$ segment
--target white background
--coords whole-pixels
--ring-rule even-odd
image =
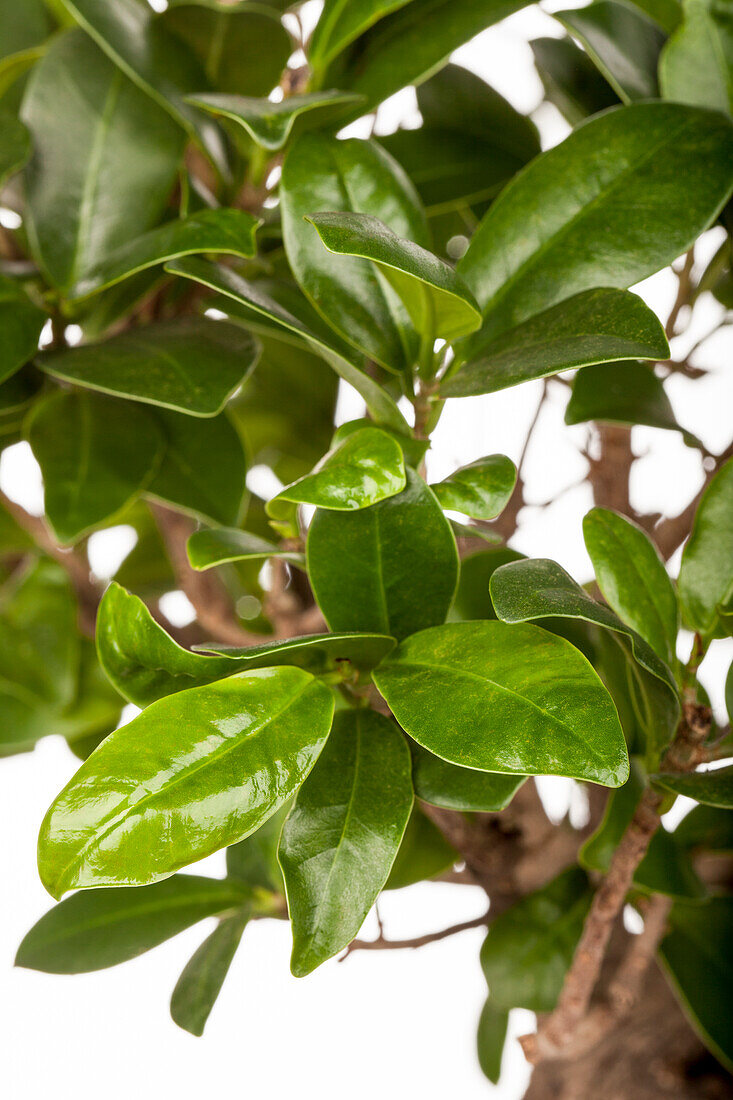
[[[65,1100],[167,1096],[190,1100],[206,1096],[254,1098],[289,1096],[362,1099],[409,1093],[430,1100],[449,1096],[514,1100],[522,1095],[528,1074],[516,1041],[507,1042],[502,1083],[495,1090],[480,1075],[474,1056],[475,1026],[486,990],[477,959],[483,933],[477,929],[416,952],[357,953],[342,964],[331,962],[303,981],[290,978],[288,926],[274,921],[250,925],[202,1041],[178,1030],[167,1015],[168,997],[182,967],[209,930],[208,921],[133,962],[97,974],[57,977],[12,968],[15,948],[26,931],[50,905],[35,871],[35,840],[44,810],[75,769],[75,761],[59,738],[50,737],[29,755],[0,762],[0,823],[3,899],[0,911],[0,1033],[4,1038],[0,1067],[0,1093],[9,1100],[33,1100],[51,1093]],[[494,395],[449,403],[435,437],[429,471],[433,480],[486,453],[503,451],[516,460],[539,396],[539,382]],[[535,109],[542,95],[527,42],[536,35],[559,35],[557,24],[536,8],[529,8],[486,32],[458,52],[456,59],[484,77],[522,111]],[[633,447],[644,457],[633,466],[632,495],[637,508],[675,514],[702,483],[700,460],[675,434],[640,428],[633,431]],[[717,453],[729,443],[733,382],[721,369],[732,354],[729,335],[712,338],[697,355],[699,365],[718,367],[705,381],[692,383],[677,375],[667,387],[679,420]],[[586,466],[577,449],[586,441],[586,429],[563,427],[564,392],[555,385],[526,461],[527,499],[539,503],[579,481]],[[582,582],[591,575],[580,532],[581,517],[592,504],[587,485],[566,491],[551,508],[526,508],[514,545],[526,553],[556,558]],[[415,935],[481,914],[485,903],[479,889],[442,885],[421,885],[387,895],[381,907],[389,937]],[[0,467],[1,488],[33,510],[40,511],[41,491],[37,469],[24,444],[7,451]],[[718,708],[731,645],[716,643],[701,673]],[[109,575],[126,546],[125,533],[93,539],[94,564],[100,575]],[[413,91],[399,94],[380,110],[380,131],[392,130],[402,118],[417,120]],[[664,318],[675,290],[672,277],[662,273],[640,288],[651,305]],[[568,130],[553,108],[543,107],[535,114],[546,147],[560,140]],[[693,328],[673,349],[678,357],[717,320],[717,307],[707,302]],[[561,815],[569,802],[570,781],[546,780],[541,784],[549,809]],[[512,1037],[533,1026],[531,1013],[515,1012],[510,1023]],[[360,405],[344,393],[341,416],[361,415]],[[200,865],[207,874],[224,872],[220,854]],[[719,238],[712,232],[701,250],[711,255]],[[577,6],[564,0],[545,9]],[[371,916],[363,934],[376,931]]]

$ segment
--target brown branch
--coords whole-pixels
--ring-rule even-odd
[[[631,938],[627,951],[608,987],[607,998],[612,1014],[617,1018],[628,1013],[639,999],[647,970],[655,954],[659,943],[666,929],[667,921],[672,904],[670,898],[657,894],[639,903],[645,925],[641,933]]]
[[[693,288],[692,281],[692,272],[695,260],[694,247],[686,253],[682,267],[675,270],[678,281],[677,294],[665,326],[665,332],[668,340],[676,335],[677,322],[682,309],[689,304]]]
[[[595,504],[600,507],[610,508],[624,515],[633,515],[629,493],[630,475],[635,456],[631,448],[631,433],[629,428],[614,425],[596,424],[600,448],[598,459],[586,454],[589,465],[588,479],[591,484]]]
[[[487,925],[489,921],[489,911],[476,918],[456,924],[447,928],[410,939],[392,940],[387,939],[381,934],[374,940],[355,940],[350,943],[338,961],[343,962],[352,952],[360,950],[388,950],[417,949],[432,943],[437,942],[467,930]]]

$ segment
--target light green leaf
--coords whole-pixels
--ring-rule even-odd
[[[293,95],[275,103],[270,99],[211,93],[189,97],[189,102],[215,117],[227,119],[243,128],[252,140],[268,151],[277,151],[283,148],[291,138],[309,129],[320,128],[333,123],[343,115],[347,109],[359,102],[361,97],[333,90]]]
[[[730,459],[715,475],[705,490],[696,514],[691,534],[685,546],[680,569],[678,588],[684,619],[694,629],[706,634],[716,629],[721,608],[727,604],[733,594],[733,459]]]
[[[399,237],[379,219],[368,214],[336,213],[311,214],[305,219],[314,225],[324,245],[332,253],[357,257],[373,261],[403,302],[416,329],[449,341],[473,331],[481,325],[480,310],[462,281],[448,264],[417,244]]]
[[[493,392],[536,378],[549,376],[568,369],[633,357],[657,360],[669,358],[669,348],[662,325],[641,299],[627,291],[602,288],[584,291],[550,308],[496,337],[476,344],[478,356],[458,368],[441,387],[441,395],[457,397]]]
[[[223,985],[241,939],[248,918],[246,909],[240,913],[222,920],[196,951],[180,975],[172,994],[170,1006],[171,1017],[178,1026],[196,1036],[202,1036],[209,1016]]]
[[[304,567],[304,555],[295,551],[282,549],[277,545],[241,529],[223,527],[214,529],[203,529],[195,532],[188,538],[187,549],[190,563],[194,569],[203,570],[235,561],[260,560],[279,558],[301,567]]]
[[[671,262],[713,221],[733,189],[729,168],[733,152],[733,124],[719,115],[674,104],[651,102],[610,110],[578,127],[559,145],[538,157],[508,185],[484,218],[458,268],[484,310],[485,326],[473,339],[472,348],[482,347],[493,337],[574,294],[599,285],[627,288]],[[637,219],[628,217],[628,210],[644,206],[643,233]]]
[[[15,962],[17,966],[58,974],[72,974],[100,970],[132,959],[155,947],[203,919],[241,906],[247,899],[247,890],[237,883],[190,875],[175,875],[165,881],[139,889],[105,889],[78,893],[66,899],[44,915],[25,936],[18,950]]]
[[[647,641],[668,666],[673,667],[676,660],[676,643],[679,624],[679,612],[674,588],[658,552],[644,531],[625,517],[606,509],[595,508],[584,517],[583,526],[585,544],[594,567],[601,592],[611,608],[643,638]]]
[[[376,685],[405,731],[427,750],[452,763],[489,772],[563,775],[616,787],[628,778],[628,761],[623,735],[612,700],[586,658],[568,642],[536,627],[488,621],[446,624],[412,635],[392,652],[373,674]]]
[[[345,0],[326,0],[308,46],[308,56],[311,67],[317,72],[323,69],[353,41],[386,15],[404,5],[408,0]]]
[[[368,508],[351,513],[317,510],[309,530],[306,548],[308,571],[316,599],[331,629],[378,631],[400,638],[444,620],[453,597],[458,575],[458,559],[454,536],[433,494],[408,467],[406,487],[403,492]]]
[[[28,200],[27,228],[34,257],[54,285],[65,293],[107,261],[109,253],[149,230],[160,218],[172,190],[183,152],[184,136],[171,118],[136,87],[80,29],[59,35],[32,73],[23,103],[22,118],[31,135],[34,153],[25,174]]]
[[[183,220],[170,222],[151,230],[145,235],[127,240],[120,246],[100,256],[98,262],[73,288],[72,298],[83,298],[113,285],[151,267],[195,253],[220,253],[250,258],[255,254],[255,231],[260,222],[250,214],[238,209],[203,209]]]
[[[46,516],[60,542],[72,543],[121,510],[137,496],[150,481],[161,459],[164,443],[154,418],[149,411],[134,404],[115,400],[90,393],[65,391],[53,394],[34,406],[26,425],[27,436],[43,475]]]
[[[16,280],[0,275],[0,382],[10,377],[36,354],[41,331],[46,319],[46,314],[31,302],[21,286]]]
[[[733,810],[733,767],[729,766],[711,771],[682,774],[657,774],[652,777],[654,784],[672,793],[694,799],[704,805]]]
[[[624,102],[657,98],[659,94],[657,82],[657,66],[665,35],[653,20],[620,0],[597,0],[585,9],[556,12],[555,16],[572,35],[581,41],[590,56],[608,81]]]
[[[38,357],[38,365],[52,376],[75,385],[179,411],[192,416],[216,416],[255,365],[259,352],[257,341],[238,326],[201,317],[181,317],[174,321],[151,324],[126,331],[101,343],[85,345]]]
[[[566,120],[573,126],[604,109],[618,104],[618,97],[584,51],[577,47],[570,38],[557,38],[541,37],[530,42],[537,71],[543,86],[546,100],[556,106]]]
[[[733,17],[727,0],[685,0],[683,20],[662,51],[659,67],[659,77],[663,95],[667,99],[733,113]]]
[[[480,1014],[477,1036],[477,1053],[480,1067],[485,1076],[494,1084],[498,1084],[500,1078],[502,1057],[508,1024],[508,1011],[496,1007],[489,997]]]
[[[481,964],[489,987],[491,1000],[496,1007],[512,1008],[520,1007],[539,1012],[550,1012],[555,1005],[574,954],[593,895],[586,875],[580,868],[572,867],[540,889],[522,899],[493,922],[481,951]]]
[[[303,668],[315,674],[327,673],[339,667],[346,660],[359,669],[371,671],[396,644],[394,638],[385,635],[366,633],[337,633],[308,635],[266,643],[256,646],[241,648],[212,644],[195,648],[241,660],[242,666],[252,668],[288,664]]]
[[[239,673],[210,686],[191,688],[153,703],[132,722],[111,734],[76,773],[46,813],[39,839],[39,872],[46,888],[57,899],[70,889],[111,885],[145,885],[168,877],[176,870],[250,834],[289,799],[313,766],[330,730],[334,706],[332,693],[304,670],[286,666]]]
[[[457,470],[441,482],[431,487],[442,507],[450,510],[457,511],[476,519],[489,520],[499,515],[510,499],[516,482],[517,473],[515,465],[507,456],[497,454],[488,456]]]
[[[413,757],[413,781],[416,795],[423,801],[443,808],[467,812],[497,812],[507,807],[526,778],[479,771],[451,764],[423,749],[416,743],[410,743]]]
[[[24,167],[30,157],[32,149],[30,134],[28,130],[16,116],[7,110],[0,110],[0,190],[4,185],[7,179]]]
[[[413,804],[410,757],[403,735],[392,722],[377,713],[363,709],[339,712],[325,749],[298,794],[282,832],[279,850],[293,932],[292,971],[296,976],[305,976],[353,940],[387,879],[404,834]]]

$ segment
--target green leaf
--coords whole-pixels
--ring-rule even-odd
[[[202,1036],[209,1016],[223,985],[246,926],[247,918],[246,911],[222,920],[196,951],[183,970],[172,993],[170,1008],[171,1017],[178,1026],[196,1036]]]
[[[65,391],[53,394],[34,406],[26,425],[27,436],[43,475],[46,516],[60,542],[72,543],[121,510],[137,496],[150,481],[160,461],[163,448],[163,439],[153,416],[145,408],[90,393]]]
[[[733,593],[733,459],[730,459],[715,475],[705,490],[697,510],[691,534],[685,546],[679,573],[678,588],[684,618],[688,625],[704,634],[708,634],[716,629],[720,608],[727,604]]]
[[[433,494],[415,473],[407,469],[407,487],[399,494],[366,509],[351,513],[317,510],[310,527],[307,542],[308,572],[316,598],[331,630],[361,630],[387,633],[399,639],[444,620],[454,595],[458,573],[458,559],[454,536]]]
[[[642,529],[618,513],[601,508],[594,508],[584,517],[583,526],[585,545],[594,567],[599,587],[610,607],[643,638],[647,641],[667,665],[673,667],[676,660],[676,643],[679,624],[679,614],[675,591],[658,551]]]
[[[253,668],[284,664],[295,665],[317,674],[327,673],[339,667],[340,663],[347,661],[362,670],[371,670],[395,647],[395,639],[386,635],[365,633],[339,633],[306,635],[290,639],[285,639],[244,648],[240,648],[210,643],[199,648],[233,658],[241,659],[243,667]]]
[[[156,21],[184,41],[200,60],[211,86],[222,92],[251,96],[265,96],[277,85],[292,49],[291,41],[277,14],[259,4],[243,3],[225,4],[209,0],[190,2],[174,0]],[[190,89],[199,93],[203,85]]]
[[[457,470],[438,484],[430,486],[442,507],[450,510],[457,511],[476,519],[491,520],[501,513],[510,499],[516,482],[517,474],[515,464],[506,456],[497,454],[485,457]]]
[[[4,105],[14,112],[22,99],[23,88],[19,78],[37,61],[42,54],[54,27],[43,0],[26,0],[21,5],[14,0],[0,0],[0,24],[2,31],[0,42],[0,97],[5,97]],[[8,91],[16,80],[16,87]]]
[[[524,898],[498,917],[492,924],[481,950],[481,963],[490,991],[491,1000],[496,1007],[512,1008],[520,1007],[539,1012],[550,1012],[555,1005],[574,954],[593,895],[586,874],[580,868],[572,867],[558,876],[547,885]]]
[[[10,377],[36,354],[41,331],[46,319],[45,313],[31,302],[19,283],[13,279],[0,275],[0,382]]]
[[[655,20],[662,29],[670,33],[675,30],[682,18],[682,5],[680,0],[627,0],[632,4]]]
[[[466,812],[498,812],[508,805],[526,778],[478,771],[471,768],[456,766],[425,750],[415,743],[410,744],[413,757],[413,781],[416,795],[423,801],[443,808]]]
[[[484,202],[492,198],[504,183],[541,150],[537,131],[530,119],[516,111],[501,95],[473,73],[457,65],[449,64],[417,89],[417,100],[424,124],[418,129],[402,129],[378,140],[405,169],[415,184],[426,207],[432,215],[452,210],[459,204]]]
[[[681,774],[657,774],[652,777],[654,784],[677,795],[682,795],[695,800],[704,805],[733,810],[733,765],[710,771]]]
[[[607,108],[618,104],[618,97],[587,55],[569,38],[551,38],[541,37],[530,42],[538,74],[543,86],[546,100],[555,105],[571,126]]]
[[[219,657],[189,652],[178,645],[152,617],[147,607],[139,598],[113,582],[106,591],[101,601],[97,618],[97,648],[101,665],[110,681],[124,697],[141,708],[165,696],[191,687],[204,685],[229,676],[237,670],[228,657]]]
[[[675,835],[660,827],[653,836],[646,854],[634,873],[633,885],[648,894],[658,892],[669,896],[700,899],[705,895],[705,890],[695,873],[689,857]],[[632,758],[630,776],[627,783],[609,796],[601,823],[580,849],[578,862],[589,871],[608,872],[614,852],[631,822],[646,784],[644,768],[636,758]]]
[[[477,1036],[477,1054],[480,1067],[485,1076],[494,1084],[498,1084],[501,1073],[501,1064],[509,1018],[507,1010],[497,1008],[489,997],[482,1009],[479,1020]]]
[[[210,93],[189,97],[189,102],[215,117],[227,119],[243,128],[250,138],[263,148],[272,152],[281,150],[291,138],[309,129],[318,128],[331,124],[341,117],[347,109],[360,102],[360,96],[332,90],[290,96],[278,102],[269,99]]]
[[[342,141],[319,134],[306,134],[291,146],[283,165],[280,195],[284,243],[290,266],[300,286],[327,322],[360,351],[394,372],[411,366],[418,352],[418,337],[398,296],[368,260],[329,254],[305,218],[321,211],[365,213],[381,219],[395,235],[423,246],[427,244],[426,220],[414,188],[397,163],[375,142],[353,139]]]
[[[78,893],[58,904],[43,916],[26,935],[17,952],[16,965],[49,973],[72,974],[100,970],[132,959],[155,947],[203,919],[240,906],[248,898],[245,889],[237,883],[190,875],[175,875],[165,881],[139,889],[105,889]]]
[[[572,392],[565,414],[565,422],[570,425],[594,420],[627,426],[644,425],[662,429],[680,431],[688,446],[700,446],[698,439],[679,425],[661,381],[648,364],[635,360],[603,364],[579,371],[574,381]]]
[[[354,59],[347,53],[326,71],[324,82],[367,96],[364,113],[407,85],[419,83],[440,68],[453,51],[483,30],[525,6],[527,0],[411,0],[410,3],[378,22],[371,32],[354,45]]]
[[[363,258],[374,262],[403,302],[416,329],[449,341],[473,331],[481,325],[481,313],[471,294],[450,266],[430,252],[411,241],[402,239],[379,219],[367,214],[336,213],[311,214],[305,219],[314,225],[325,247],[332,253]]]
[[[259,350],[256,340],[238,326],[199,317],[181,317],[174,321],[151,324],[128,330],[101,343],[85,345],[39,357],[38,365],[54,377],[87,388],[179,411],[192,416],[214,416],[221,411],[231,396],[255,365]]]
[[[489,587],[491,576],[500,566],[523,559],[524,555],[504,546],[480,550],[461,558],[459,584],[448,621],[459,621],[493,619],[497,618],[490,595]]]
[[[284,822],[291,808],[289,800],[248,838],[226,849],[227,875],[243,882],[249,887],[255,887],[284,894],[284,884],[277,856],[279,841]]]
[[[81,30],[66,32],[56,39],[33,71],[23,103],[22,117],[32,137],[34,153],[25,174],[28,200],[27,225],[32,252],[51,282],[65,293],[107,260],[109,253],[150,229],[158,221],[170,195],[182,157],[184,136],[168,115],[132,84]]]
[[[10,112],[5,110],[0,110],[0,190],[4,185],[7,179],[24,167],[30,157],[32,149],[30,133],[23,123]]]
[[[712,897],[703,905],[675,904],[670,915],[671,930],[660,945],[660,955],[675,992],[703,1041],[724,1066],[733,1072],[733,1045],[729,1023],[733,1009],[733,896]]]
[[[425,749],[452,763],[489,772],[563,775],[616,787],[628,778],[628,760],[622,732],[611,698],[586,658],[566,641],[536,627],[487,621],[449,624],[424,630],[401,643],[374,672],[374,681],[403,729]]]
[[[142,236],[127,240],[120,246],[100,256],[95,267],[85,272],[85,276],[73,288],[72,295],[76,300],[96,293],[149,268],[195,253],[219,253],[252,258],[255,254],[255,232],[260,222],[250,214],[238,209],[203,209],[183,220],[170,222],[151,230]]]
[[[457,268],[484,309],[485,327],[472,339],[474,348],[541,311],[579,292],[598,286],[629,287],[678,257],[714,219],[731,192],[730,161],[733,156],[733,124],[716,114],[674,104],[651,102],[613,109],[581,125],[556,147],[536,158],[508,185],[483,220]],[[644,206],[643,226],[627,212]]]
[[[602,288],[584,291],[550,308],[494,338],[475,344],[479,357],[459,367],[441,387],[441,395],[456,397],[493,392],[533,379],[552,375],[568,369],[633,357],[657,360],[669,358],[669,348],[662,325],[641,299],[627,291]]]
[[[287,509],[288,502],[314,505],[320,508],[341,511],[354,511],[374,505],[401,492],[407,483],[401,446],[388,434],[376,428],[366,427],[352,434],[327,453],[315,471],[283,489],[267,506],[268,514],[276,518],[281,515],[283,503]]]
[[[405,463],[417,469],[424,458],[430,446],[429,440],[419,439],[382,426],[380,430],[387,433],[393,440],[397,442],[403,454]],[[332,441],[332,447],[365,428],[374,426],[368,418],[359,418],[342,423],[333,434]]]
[[[556,12],[555,16],[569,32],[581,42],[601,72],[624,102],[657,98],[659,94],[657,79],[657,67],[665,36],[657,24],[650,18],[619,0],[597,0],[585,9]]]
[[[57,899],[70,889],[110,885],[143,885],[168,877],[174,871],[248,835],[290,798],[315,763],[330,729],[334,704],[331,692],[302,669],[286,666],[239,673],[210,686],[191,688],[155,702],[133,721],[110,735],[77,772],[46,813],[39,840],[39,872],[46,888]]]
[[[317,72],[325,67],[353,41],[365,32],[374,24],[391,12],[403,6],[408,0],[358,0],[346,3],[342,0],[326,0],[308,46],[308,56],[311,67]]]
[[[733,853],[733,812],[703,805],[697,805],[685,816],[673,834],[676,841],[681,845],[687,848]]]
[[[683,21],[664,47],[659,66],[659,77],[663,95],[667,99],[733,113],[733,20],[728,4],[723,0],[685,0]]]
[[[296,334],[323,355],[339,376],[351,384],[364,399],[375,420],[401,432],[408,432],[409,428],[395,403],[382,388],[361,370],[343,357],[334,346],[325,341],[274,299],[259,289],[256,284],[246,281],[231,270],[197,259],[188,259],[165,265],[168,272],[200,282],[246,306],[257,314],[267,317],[283,330]]]
[[[263,560],[271,558],[279,558],[301,567],[305,566],[303,554],[294,551],[282,549],[278,546],[246,531],[225,527],[214,529],[203,529],[195,532],[189,537],[187,548],[189,561],[194,569],[203,570],[231,562],[249,560]]]
[[[282,832],[279,850],[293,931],[292,974],[303,977],[348,945],[357,933],[387,879],[403,837],[413,804],[409,751],[401,733],[392,722],[371,710],[340,711],[324,751],[300,790]]]
[[[246,491],[246,460],[242,440],[226,412],[210,418],[192,417],[160,408],[155,414],[165,437],[166,445],[160,466],[146,489],[146,494],[171,504],[187,513],[218,523],[237,523],[242,513]]]
[[[408,822],[403,839],[384,889],[400,889],[434,877],[451,868],[460,858],[457,852],[450,846],[436,826],[431,822],[419,808],[415,806]]]
[[[186,93],[203,91],[207,86],[206,76],[193,53],[170,33],[147,5],[133,0],[116,0],[112,5],[106,0],[60,0],[66,9],[116,65],[145,93],[196,139],[220,171],[227,169],[222,136],[218,129],[209,119],[186,102]]]

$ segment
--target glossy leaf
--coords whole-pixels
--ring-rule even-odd
[[[387,14],[403,6],[408,0],[360,0],[344,3],[344,0],[326,0],[309,43],[308,54],[310,64],[315,71],[321,70],[352,42]]]
[[[593,4],[584,9],[556,12],[555,16],[571,34],[580,40],[609,83],[624,102],[657,98],[659,94],[657,82],[657,69],[660,52],[666,37],[657,24],[641,12],[619,0],[596,0]]]
[[[444,620],[453,597],[458,573],[457,550],[452,532],[434,496],[417,475],[407,469],[407,486],[403,492],[369,508],[350,513],[317,510],[309,530],[307,542],[308,571],[317,601],[331,629],[377,631],[399,638]]]
[[[564,775],[614,787],[627,781],[628,763],[623,736],[611,698],[585,657],[569,643],[538,628],[495,622],[451,623],[423,631],[407,639],[382,662],[373,678],[400,724],[418,744],[451,763],[490,772]]]
[[[89,393],[67,391],[54,393],[35,406],[27,423],[28,438],[43,475],[46,516],[60,542],[70,544],[121,510],[139,494],[151,480],[161,459],[164,443],[156,422],[149,411],[136,405]]]
[[[534,160],[505,190],[484,218],[458,268],[484,310],[485,322],[472,347],[483,346],[489,339],[562,300],[597,285],[626,288],[671,262],[711,223],[731,192],[729,166],[733,150],[733,125],[719,115],[673,104],[645,103],[612,110],[581,125],[560,144]],[[644,207],[643,229],[627,212],[642,203]]]
[[[237,523],[241,516],[246,492],[246,460],[242,441],[227,413],[205,418],[188,416],[166,409],[158,409],[155,414],[165,438],[165,448],[160,465],[146,489],[146,494],[191,514],[218,523]]]
[[[343,661],[348,661],[357,668],[367,670],[374,668],[395,646],[395,639],[386,635],[365,633],[336,633],[307,635],[264,643],[260,645],[242,648],[210,644],[200,648],[246,662],[247,667],[262,667],[285,664],[304,668],[316,674],[332,671]]]
[[[517,472],[513,462],[505,455],[490,455],[455,471],[440,483],[431,486],[441,506],[449,510],[461,512],[473,518],[485,520],[493,519],[503,511],[511,496],[516,482]]]
[[[433,878],[450,869],[460,858],[458,854],[448,843],[441,832],[425,815],[416,805],[409,819],[398,853],[384,889],[399,889]]]
[[[269,99],[211,93],[188,97],[191,103],[216,118],[224,118],[242,127],[250,138],[263,148],[273,152],[282,149],[291,138],[308,129],[319,128],[336,121],[350,108],[360,102],[360,96],[332,90],[292,95],[278,102]]]
[[[107,889],[81,892],[69,897],[45,914],[27,934],[19,947],[15,962],[19,966],[51,973],[70,974],[100,970],[132,959],[155,947],[203,919],[239,907],[247,900],[246,890],[237,883],[190,875],[176,875],[162,882],[139,889]]]
[[[34,305],[16,280],[0,275],[0,382],[9,378],[34,356],[37,350],[40,335],[46,316],[42,310]]]
[[[209,1016],[223,985],[246,926],[247,918],[246,911],[222,920],[196,951],[180,975],[172,994],[170,1006],[171,1017],[178,1026],[196,1036],[202,1036]]]
[[[570,38],[551,38],[541,37],[530,42],[538,74],[543,86],[546,99],[556,106],[566,120],[573,126],[590,116],[618,103],[618,97],[584,51],[577,47]]]
[[[413,804],[410,757],[403,735],[392,722],[377,713],[361,709],[339,713],[324,751],[298,794],[282,832],[279,849],[293,931],[292,971],[297,976],[305,976],[353,940],[387,879],[404,834]]]
[[[159,220],[173,186],[183,151],[183,134],[170,117],[135,86],[81,30],[76,29],[59,36],[33,71],[23,103],[22,118],[31,135],[34,153],[25,175],[28,195],[28,231],[33,254],[53,284],[65,292],[106,261],[110,252],[150,229]]]
[[[550,1012],[555,1005],[574,954],[593,895],[585,872],[573,866],[540,889],[522,899],[494,921],[481,950],[481,964],[489,987],[491,1000],[496,1007],[511,1008],[520,1007],[539,1012]]]
[[[390,435],[375,428],[364,428],[345,439],[326,455],[315,471],[283,489],[267,506],[268,513],[276,517],[280,515],[283,507],[291,503],[311,504],[320,508],[341,511],[352,511],[370,507],[403,491],[406,484],[405,467],[401,447]]]
[[[346,359],[330,344],[326,342],[274,299],[261,291],[256,284],[248,282],[232,271],[197,259],[175,261],[165,267],[167,271],[202,283],[243,304],[256,313],[266,317],[282,329],[294,333],[321,352],[339,376],[352,385],[363,398],[378,423],[383,423],[399,431],[409,430],[403,416],[387,393],[366,374]]]
[[[403,304],[369,261],[346,256],[339,258],[327,253],[312,226],[303,219],[321,211],[364,213],[380,219],[397,236],[424,246],[428,243],[425,217],[412,184],[395,161],[374,142],[352,139],[345,142],[316,133],[301,137],[289,150],[284,163],[280,191],[284,243],[290,266],[299,284],[326,321],[359,350],[394,372],[409,367],[417,356],[418,338]]]
[[[662,382],[649,365],[634,360],[604,364],[580,371],[576,376],[565,416],[566,424],[575,424],[593,420],[626,426],[645,425],[662,429],[680,431],[686,443],[691,446],[700,445],[696,437],[679,426]]]
[[[179,221],[169,222],[133,239],[127,239],[120,247],[109,250],[99,258],[99,262],[73,288],[72,297],[81,298],[100,291],[151,267],[195,253],[219,253],[251,258],[255,253],[255,231],[259,223],[251,214],[235,209],[205,209]]]
[[[333,695],[304,670],[285,666],[240,673],[210,686],[191,688],[152,704],[137,718],[111,735],[83,765],[54,802],[44,819],[39,840],[39,871],[45,886],[55,898],[74,888],[110,885],[142,885],[168,877],[172,872],[250,834],[293,794],[317,759],[329,731],[333,712]]]
[[[183,317],[175,321],[152,324],[129,330],[100,343],[81,346],[43,356],[37,361],[44,371],[74,385],[168,408],[194,416],[216,416],[255,364],[258,356],[258,346],[254,338],[237,326],[205,318]]]
[[[733,1048],[729,1024],[733,1007],[733,898],[729,896],[712,897],[705,905],[675,905],[670,915],[671,930],[661,942],[660,955],[675,992],[703,1041],[725,1067],[733,1072]]]
[[[655,784],[672,793],[694,799],[704,805],[727,809],[733,809],[733,767],[729,766],[707,772],[697,772],[685,774],[658,774],[652,777]]]
[[[477,1052],[480,1067],[485,1076],[494,1084],[498,1084],[500,1078],[502,1057],[508,1024],[508,1012],[504,1009],[497,1008],[489,997],[482,1010],[479,1020],[477,1036]]]
[[[442,396],[455,397],[494,392],[533,379],[555,374],[568,369],[633,357],[657,360],[669,357],[669,347],[660,322],[639,297],[628,292],[610,289],[594,289],[585,291],[557,304],[497,337],[476,345],[480,356],[462,365],[441,387]]]
[[[296,551],[282,549],[277,545],[250,533],[236,528],[223,527],[214,529],[204,529],[194,532],[190,537],[187,544],[188,556],[193,569],[204,570],[234,561],[261,560],[272,558],[280,558],[293,564],[304,566],[304,556]]]
[[[683,21],[664,47],[659,66],[659,77],[664,98],[727,112],[733,112],[733,17],[725,0],[686,0]]]
[[[7,179],[24,167],[31,155],[31,141],[29,132],[22,122],[9,112],[4,110],[0,110],[0,189],[4,186]]]
[[[498,812],[508,806],[525,778],[480,771],[451,764],[414,744],[410,745],[413,755],[413,781],[416,795],[423,801],[443,808],[467,812]]]
[[[381,430],[386,432],[393,440],[397,442],[403,454],[405,463],[417,469],[427,453],[430,445],[428,440],[415,438],[411,435],[406,435],[393,429],[381,426]],[[371,421],[367,418],[358,418],[346,422],[340,425],[333,434],[332,441],[332,446],[342,442],[350,436],[364,428],[373,426]]]
[[[720,608],[728,603],[733,593],[733,459],[730,459],[715,475],[706,489],[698,507],[692,530],[683,553],[678,583],[678,590],[685,620],[693,629],[708,633],[716,629]]]
[[[676,659],[676,644],[679,621],[679,613],[675,591],[658,551],[642,529],[618,513],[596,507],[586,515],[583,522],[584,539],[602,594],[612,609],[647,641],[667,665],[673,666]]]
[[[450,266],[422,247],[399,237],[379,219],[368,214],[323,213],[310,215],[306,220],[312,223],[326,248],[333,253],[372,260],[404,304],[416,329],[449,341],[473,331],[481,325],[481,314],[470,293]]]

